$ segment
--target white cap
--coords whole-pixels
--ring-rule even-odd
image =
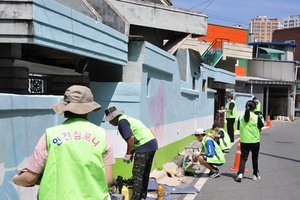
[[[205,130],[202,128],[197,128],[195,131],[195,135],[205,134]]]

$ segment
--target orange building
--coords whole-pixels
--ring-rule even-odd
[[[221,25],[208,24],[207,35],[202,37],[199,37],[198,40],[200,42],[205,41],[211,43],[212,43],[217,39],[221,39],[227,42],[232,43],[248,45],[249,31],[245,29],[234,27],[221,26]],[[246,60],[238,60],[235,67],[235,72],[237,76],[246,76],[247,72],[248,61]]]
[[[216,38],[220,38],[227,39],[232,43],[244,44],[248,44],[248,30],[239,28],[222,26],[220,25],[209,24],[208,27],[207,31],[207,35],[203,37],[199,37],[198,39],[199,41],[203,41],[203,39],[206,39],[207,42],[213,42]]]

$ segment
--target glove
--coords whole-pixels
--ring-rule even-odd
[[[128,155],[126,154],[123,159],[123,163],[124,162],[128,164],[131,162],[131,155]]]

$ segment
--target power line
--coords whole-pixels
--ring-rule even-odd
[[[207,2],[211,1],[212,0],[208,0],[204,2],[196,5],[196,6],[191,7],[190,9],[192,9],[204,4]]]
[[[242,25],[249,25],[249,22],[243,21],[236,19],[228,18],[220,16],[214,15],[209,15],[208,13],[209,18],[214,19],[216,19],[222,21],[230,22]],[[200,9],[195,9],[195,8],[200,6],[206,3],[211,2],[200,12],[204,12],[214,1],[215,0],[207,0],[194,6],[188,9],[191,10],[198,10]]]
[[[240,21],[235,19],[232,19],[220,16],[213,15],[209,15],[210,18],[221,20],[229,22],[237,23],[239,24],[248,25],[248,23],[244,21]],[[211,2],[200,12],[204,12],[214,1],[215,0],[208,0],[191,7],[190,10],[191,10],[195,8],[208,2]]]
[[[207,8],[215,1],[213,0],[202,10],[203,13],[205,9],[206,11],[206,7]]]
[[[229,18],[224,17],[215,15],[209,15],[209,18],[211,18],[225,21],[230,22],[241,24],[245,25],[249,25],[249,22],[239,20],[235,19]]]

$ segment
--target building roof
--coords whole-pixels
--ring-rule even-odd
[[[236,76],[236,81],[247,82],[245,83],[260,85],[293,85],[294,82],[290,81],[284,81],[271,79],[258,77],[244,76]]]
[[[258,48],[261,49],[265,51],[269,54],[285,54],[285,52],[280,50],[270,48],[260,47]]]
[[[262,45],[269,45],[284,46],[290,46],[297,47],[298,45],[299,44],[295,44],[291,42],[253,42],[249,43],[249,45],[253,45],[254,46],[259,45],[257,46]]]

